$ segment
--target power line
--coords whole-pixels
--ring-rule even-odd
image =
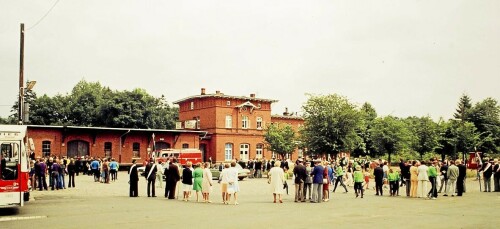
[[[30,30],[37,26],[44,18],[45,20],[45,18],[54,8],[58,3],[61,0],[57,0],[47,12],[32,26],[27,29],[28,30]]]

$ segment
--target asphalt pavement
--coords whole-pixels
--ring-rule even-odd
[[[387,228],[498,228],[500,221],[498,214],[500,207],[500,193],[496,192],[487,193],[479,192],[478,181],[467,180],[467,192],[461,197],[444,197],[440,195],[437,200],[402,197],[376,196],[374,190],[367,190],[363,199],[355,197],[352,186],[347,194],[337,189],[337,193],[331,193],[330,201],[321,203],[295,203],[293,181],[288,179],[290,188],[289,195],[284,195],[284,203],[272,204],[272,195],[266,179],[246,179],[240,182],[241,190],[238,196],[239,205],[223,205],[219,185],[216,181],[211,195],[212,203],[196,203],[194,193],[189,202],[164,199],[164,189],[157,188],[156,198],[148,198],[146,194],[146,182],[143,177],[139,182],[139,198],[128,198],[128,175],[124,172],[120,172],[117,181],[109,184],[94,182],[92,176],[76,176],[76,188],[68,188],[57,191],[35,191],[31,193],[32,199],[24,207],[0,209],[0,228],[90,228],[136,228],[140,227],[157,228],[198,228],[202,227],[215,228],[301,228],[321,226],[336,228],[382,227]],[[179,190],[180,200],[183,195]],[[371,187],[375,184],[372,180]]]

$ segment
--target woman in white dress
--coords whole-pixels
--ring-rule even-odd
[[[208,162],[207,161],[204,165],[203,176],[202,185],[202,189],[203,201],[206,203],[211,203],[209,197],[212,187],[212,173],[210,170],[210,163]]]
[[[269,171],[268,176],[268,183],[271,184],[271,190],[273,194],[274,199],[274,203],[276,203],[276,200],[277,196],[280,203],[282,203],[282,195],[284,191],[283,186],[285,181],[284,176],[284,172],[282,168],[280,168],[280,161],[276,161],[273,168]]]
[[[223,204],[228,204],[228,178],[229,164],[225,163],[224,165],[224,169],[221,172],[219,178],[219,183],[221,184],[221,188]]]

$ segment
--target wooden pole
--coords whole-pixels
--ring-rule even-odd
[[[19,124],[23,125],[23,111],[22,113],[24,94],[24,23],[20,23],[20,58],[19,79],[19,90],[18,111],[18,118]]]

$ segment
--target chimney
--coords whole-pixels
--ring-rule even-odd
[[[288,116],[289,115],[288,110],[287,106],[286,108],[285,106],[285,113],[284,111],[283,116]]]
[[[251,94],[250,95],[251,98],[255,98],[255,94],[253,93]]]
[[[201,88],[201,95],[205,95],[206,93],[205,92],[205,88]]]
[[[219,89],[218,91],[217,89],[216,94],[219,95],[220,93]]]

